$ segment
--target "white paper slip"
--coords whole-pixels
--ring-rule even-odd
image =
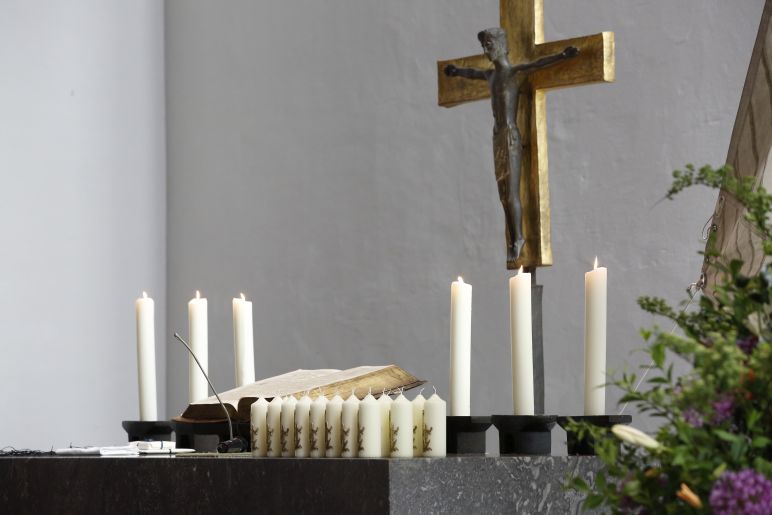
[[[87,447],[72,447],[60,449],[56,449],[54,452],[58,455],[90,455],[113,456],[131,456],[139,454],[139,450],[136,446],[128,445],[126,446]]]
[[[195,452],[195,449],[183,448],[166,448],[162,449],[148,449],[140,450],[140,454],[145,455],[158,455],[190,453]]]
[[[172,441],[132,441],[129,445],[137,447],[140,451],[155,449],[164,449],[162,450],[174,449],[176,446],[176,442]]]

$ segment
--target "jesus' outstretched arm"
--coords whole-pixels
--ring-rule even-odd
[[[444,69],[444,73],[448,76],[458,76],[463,77],[469,79],[482,80],[486,79],[485,70],[472,68],[458,68],[452,64],[448,64]]]
[[[578,55],[579,51],[576,47],[570,46],[565,48],[563,52],[553,55],[545,57],[529,63],[520,64],[515,67],[516,71],[526,71],[528,72],[533,71],[553,65],[564,60],[572,58]]]

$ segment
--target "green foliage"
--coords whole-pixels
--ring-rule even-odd
[[[760,187],[755,190],[752,178],[737,178],[728,166],[716,169],[706,166],[698,170],[688,164],[685,170],[673,172],[674,181],[666,197],[670,199],[688,187],[699,185],[720,188],[747,209],[745,217],[762,240],[766,264],[758,274],[750,277],[741,274],[742,262],[735,260],[726,263],[708,246],[709,265],[719,269],[721,279],[712,296],[701,296],[698,309],[691,311],[676,310],[661,298],[641,297],[638,304],[646,311],[673,321],[682,331],[682,336],[655,329],[641,331],[646,344],[644,349],[653,363],[645,387],[636,392],[637,374],[626,372],[610,382],[624,392],[620,403],[631,402],[637,410],[664,419],[661,427],[653,437],[663,446],[653,451],[620,441],[609,430],[584,423],[571,425],[571,429],[594,439],[596,452],[607,466],[590,486],[577,477],[570,480],[569,486],[586,494],[584,508],[603,507],[613,513],[673,513],[710,512],[709,495],[714,483],[723,471],[750,468],[772,478],[772,352],[770,344],[772,340],[772,264],[768,263],[772,252],[772,226],[769,221],[772,204],[772,196]],[[674,378],[671,358],[677,355],[692,364],[691,372]],[[701,499],[701,506],[695,507],[676,495],[683,483]]]

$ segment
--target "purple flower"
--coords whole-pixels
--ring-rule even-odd
[[[716,515],[732,515],[736,514],[761,515],[772,513],[772,481],[752,469],[745,469],[738,472],[725,471],[714,484],[711,490],[709,500],[711,508]]]
[[[732,397],[728,395],[724,395],[718,400],[713,402],[712,406],[714,410],[714,414],[712,420],[713,424],[720,424],[730,419],[734,409],[734,401]]]
[[[750,355],[756,347],[759,340],[758,336],[754,335],[751,335],[741,339],[736,340],[737,345],[746,355]]]
[[[703,427],[703,418],[701,414],[695,409],[690,407],[682,411],[682,415],[685,421],[690,425],[695,428],[699,428]]]

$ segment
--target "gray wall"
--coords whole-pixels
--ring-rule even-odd
[[[257,377],[265,377],[293,369],[397,363],[448,393],[449,284],[459,274],[474,285],[472,392],[473,414],[511,411],[506,270],[503,265],[503,218],[496,191],[490,147],[491,111],[484,101],[447,110],[436,106],[436,60],[479,52],[476,31],[498,23],[498,1],[439,1],[215,2],[172,0],[167,2],[168,216],[168,330],[187,332],[186,302],[198,288],[210,299],[210,367],[214,384],[224,390],[234,386],[230,299],[241,291],[254,301]],[[583,275],[596,254],[609,269],[609,367],[641,365],[639,328],[653,322],[636,307],[638,295],[657,294],[677,302],[700,271],[700,230],[713,209],[714,192],[691,191],[675,202],[657,203],[669,184],[671,170],[688,162],[721,164],[725,154],[763,1],[552,2],[546,4],[546,38],[554,39],[611,30],[616,32],[617,82],[549,93],[550,163],[555,266],[538,272],[545,287],[545,333],[548,412],[576,413],[582,406]],[[186,406],[187,358],[178,345],[168,344],[168,415],[178,414]]]
[[[0,235],[0,362],[2,393],[0,397],[0,445],[46,449],[74,444],[108,444],[126,440],[119,421],[137,418],[136,354],[133,300],[145,289],[156,298],[158,335],[165,333],[165,153],[163,79],[163,6],[154,0],[53,2],[0,0]],[[165,411],[165,357],[161,346],[158,367],[161,413]]]

